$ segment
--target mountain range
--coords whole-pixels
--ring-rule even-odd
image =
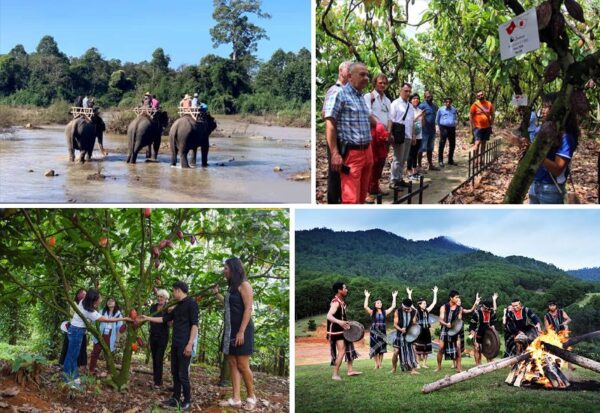
[[[448,237],[438,237],[424,241],[414,241],[380,229],[360,231],[334,231],[323,227],[309,230],[296,231],[295,239],[296,299],[298,317],[322,313],[331,295],[330,289],[333,282],[341,280],[349,284],[349,299],[360,303],[365,298],[361,290],[368,289],[377,296],[388,297],[393,290],[400,290],[399,297],[404,295],[407,287],[414,288],[414,299],[418,296],[431,297],[431,288],[436,284],[440,289],[440,297],[446,299],[449,289],[458,289],[462,294],[464,304],[470,306],[476,293],[487,299],[496,291],[499,295],[499,305],[518,297],[539,308],[544,308],[550,299],[558,300],[562,305],[568,305],[582,299],[587,292],[600,291],[600,283],[592,283],[594,271],[576,272],[567,272],[551,264],[521,256],[500,257],[485,251],[458,243]]]

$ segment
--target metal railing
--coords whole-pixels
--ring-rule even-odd
[[[487,144],[484,151],[476,154],[472,151],[469,151],[468,162],[468,176],[466,182],[473,182],[476,176],[485,170],[489,165],[497,160],[501,153],[501,139],[495,139]]]
[[[412,198],[418,196],[418,204],[423,204],[423,193],[429,186],[429,184],[424,184],[424,179],[422,175],[419,180],[419,185],[417,189],[413,190],[413,182],[408,182],[407,193],[399,198],[399,193],[398,189],[394,189],[393,204],[399,204],[403,203],[412,204]],[[382,204],[383,199],[383,194],[377,194],[377,204]]]

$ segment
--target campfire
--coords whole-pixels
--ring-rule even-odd
[[[516,387],[524,385],[541,385],[547,388],[565,388],[569,386],[570,382],[560,368],[565,367],[566,363],[559,357],[547,351],[546,348],[547,344],[560,348],[568,341],[569,330],[564,330],[557,333],[553,329],[538,336],[528,345],[525,351],[531,357],[514,365],[505,382]],[[517,338],[520,343],[525,344],[529,338],[522,333]]]
[[[557,333],[552,330],[537,337],[517,336],[517,345],[524,349],[521,354],[509,357],[472,368],[466,371],[449,376],[435,382],[423,386],[422,393],[429,393],[478,376],[506,367],[513,367],[506,380],[508,384],[520,387],[524,385],[541,385],[545,388],[564,389],[572,385],[562,370],[570,363],[600,373],[600,362],[578,355],[571,351],[572,347],[582,341],[600,337],[600,331],[596,331],[573,338],[568,339],[568,332]]]

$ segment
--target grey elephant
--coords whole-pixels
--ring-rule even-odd
[[[98,139],[99,148],[102,154],[106,156],[108,154],[103,145],[103,133],[105,130],[105,123],[96,111],[90,119],[83,117],[78,117],[69,122],[66,127],[65,132],[69,153],[69,158],[71,162],[75,161],[75,150],[80,150],[79,163],[85,163],[87,153],[87,160],[91,160],[91,158],[96,138]]]
[[[157,161],[157,157],[161,142],[162,132],[167,127],[169,120],[168,115],[166,111],[159,111],[152,117],[144,113],[139,114],[129,125],[127,130],[128,140],[128,154],[127,163],[136,163],[137,156],[139,152],[143,147],[147,147],[146,156],[146,161],[150,160]],[[154,149],[154,153],[152,155],[152,149]]]
[[[171,156],[171,166],[176,166],[177,162],[177,156],[179,155],[182,168],[186,168],[195,167],[198,147],[201,148],[202,167],[208,166],[209,138],[210,134],[216,129],[217,124],[214,118],[207,112],[201,112],[196,120],[190,115],[185,115],[175,121],[172,126],[169,133],[170,138]],[[191,149],[192,155],[191,162],[188,163],[188,154]]]

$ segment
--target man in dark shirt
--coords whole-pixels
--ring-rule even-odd
[[[164,401],[163,404],[173,407],[179,407],[184,411],[190,410],[191,406],[191,390],[189,378],[189,369],[191,358],[193,345],[198,331],[198,306],[194,299],[187,295],[189,290],[188,285],[184,282],[178,281],[173,284],[173,296],[178,302],[171,312],[162,317],[151,317],[143,315],[139,317],[142,321],[149,321],[155,323],[160,323],[173,321],[173,332],[171,350],[171,368],[173,379],[174,389],[172,398]],[[180,400],[182,389],[184,398],[183,405]]]

